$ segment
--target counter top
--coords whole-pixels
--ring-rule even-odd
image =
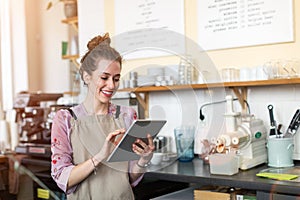
[[[201,185],[206,185],[227,186],[252,190],[259,191],[274,193],[281,193],[295,195],[300,195],[300,183],[298,178],[297,181],[280,181],[257,177],[256,174],[262,170],[269,168],[266,164],[260,165],[256,167],[252,168],[248,170],[240,170],[239,173],[231,176],[223,175],[216,175],[210,174],[209,164],[203,164],[203,160],[196,158],[191,162],[183,162],[175,161],[155,166],[151,166],[145,176],[146,177],[156,178],[162,180],[175,181],[180,182],[195,183]],[[299,164],[296,164],[297,167],[300,167]]]

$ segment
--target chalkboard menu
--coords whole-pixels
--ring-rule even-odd
[[[184,39],[184,0],[131,0],[127,1],[121,0],[115,0],[115,38],[115,46],[120,52],[125,54],[124,57],[128,59],[151,57],[169,55],[171,51],[180,54],[184,51],[185,40]]]
[[[198,0],[198,44],[205,50],[209,50],[229,48],[276,43],[290,42],[294,40],[293,29],[293,0]]]

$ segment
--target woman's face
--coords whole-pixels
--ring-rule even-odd
[[[106,60],[101,60],[98,65],[98,69],[93,72],[92,74],[90,83],[88,85],[90,92],[94,92],[94,97],[102,103],[108,103],[114,94],[117,90],[119,86],[121,67],[119,62]]]

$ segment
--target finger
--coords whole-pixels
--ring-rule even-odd
[[[154,151],[155,149],[155,148],[152,136],[149,134],[147,134],[148,143],[146,147],[144,147],[145,151],[145,152],[150,153]]]
[[[112,141],[113,142],[117,135],[124,134],[125,130],[126,129],[118,129],[108,134],[109,135],[105,138],[109,141]]]
[[[153,152],[155,150],[155,146],[153,145],[154,146],[149,146],[150,151]]]
[[[135,143],[139,145],[144,149],[146,149],[148,145],[142,140],[141,139],[137,139]]]
[[[122,133],[118,136],[120,137],[117,137],[114,143],[117,145],[122,139],[124,135],[124,133]]]
[[[153,146],[154,148],[154,144],[152,136],[149,134],[147,134],[148,142],[148,144],[151,148]]]
[[[141,156],[143,154],[144,150],[137,145],[136,144],[132,144],[132,149],[135,154],[136,152],[136,154]]]
[[[124,128],[122,128],[117,130],[121,131],[120,132],[124,134],[126,131],[126,129]]]
[[[124,134],[125,133],[125,129],[123,127],[122,129],[118,129],[113,132],[114,133],[118,134],[116,135],[120,134]]]
[[[113,136],[118,136],[116,135],[124,134],[125,133],[125,129],[118,129],[113,132],[112,133]]]
[[[113,139],[114,140],[114,144],[117,145],[122,139],[125,133],[125,129],[120,129],[116,130],[117,133]]]

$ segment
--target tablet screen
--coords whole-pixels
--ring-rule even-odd
[[[167,120],[135,120],[126,132],[123,137],[119,143],[115,148],[107,160],[109,162],[117,162],[135,160],[139,159],[138,155],[132,151],[132,145],[135,141],[137,138],[141,139],[146,143],[148,143],[147,136],[148,132],[152,137],[154,139],[156,135],[160,132],[161,128],[165,125],[166,121]]]

